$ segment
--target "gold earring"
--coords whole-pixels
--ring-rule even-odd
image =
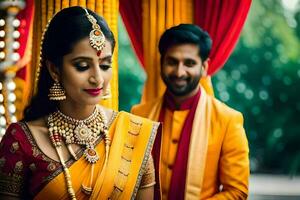
[[[55,100],[57,101],[66,99],[65,91],[58,81],[55,81],[53,85],[49,90],[49,95],[48,93],[49,100]]]
[[[110,83],[105,90],[105,91],[102,97],[101,98],[105,100],[111,98]]]

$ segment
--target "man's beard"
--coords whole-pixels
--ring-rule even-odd
[[[198,87],[199,81],[201,77],[201,75],[194,77],[193,79],[189,78],[179,78],[175,76],[171,76],[165,77],[167,76],[162,75],[162,78],[167,87],[168,90],[175,96],[185,96],[189,94],[193,91]],[[175,79],[181,79],[186,81],[186,84],[182,86],[176,86],[174,82],[172,81]]]

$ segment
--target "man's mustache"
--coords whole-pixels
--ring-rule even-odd
[[[169,79],[172,80],[181,80],[188,81],[189,78],[185,76],[180,77],[176,76],[169,76]]]

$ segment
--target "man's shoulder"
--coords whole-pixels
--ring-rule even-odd
[[[152,108],[153,108],[155,104],[159,103],[161,101],[161,97],[154,99],[150,101],[147,101],[147,102],[135,105],[131,108],[131,113],[137,115],[144,117],[148,117],[147,116]]]
[[[238,111],[226,104],[222,102],[215,97],[211,96],[209,96],[210,102],[211,100],[212,108],[213,112],[221,116],[225,116],[229,117],[231,116],[242,115],[242,113]]]

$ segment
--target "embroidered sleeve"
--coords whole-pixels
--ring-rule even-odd
[[[21,146],[21,137],[19,137],[20,133],[20,129],[17,124],[11,124],[8,128],[0,144],[0,194],[1,194],[19,197],[22,194],[24,185],[24,179],[26,176],[26,167],[28,170],[26,159],[26,154],[23,150]]]
[[[156,182],[155,181],[155,172],[153,159],[151,155],[150,155],[149,159],[147,163],[146,169],[142,177],[141,183],[140,185],[140,189],[146,188],[149,187],[154,186]]]

